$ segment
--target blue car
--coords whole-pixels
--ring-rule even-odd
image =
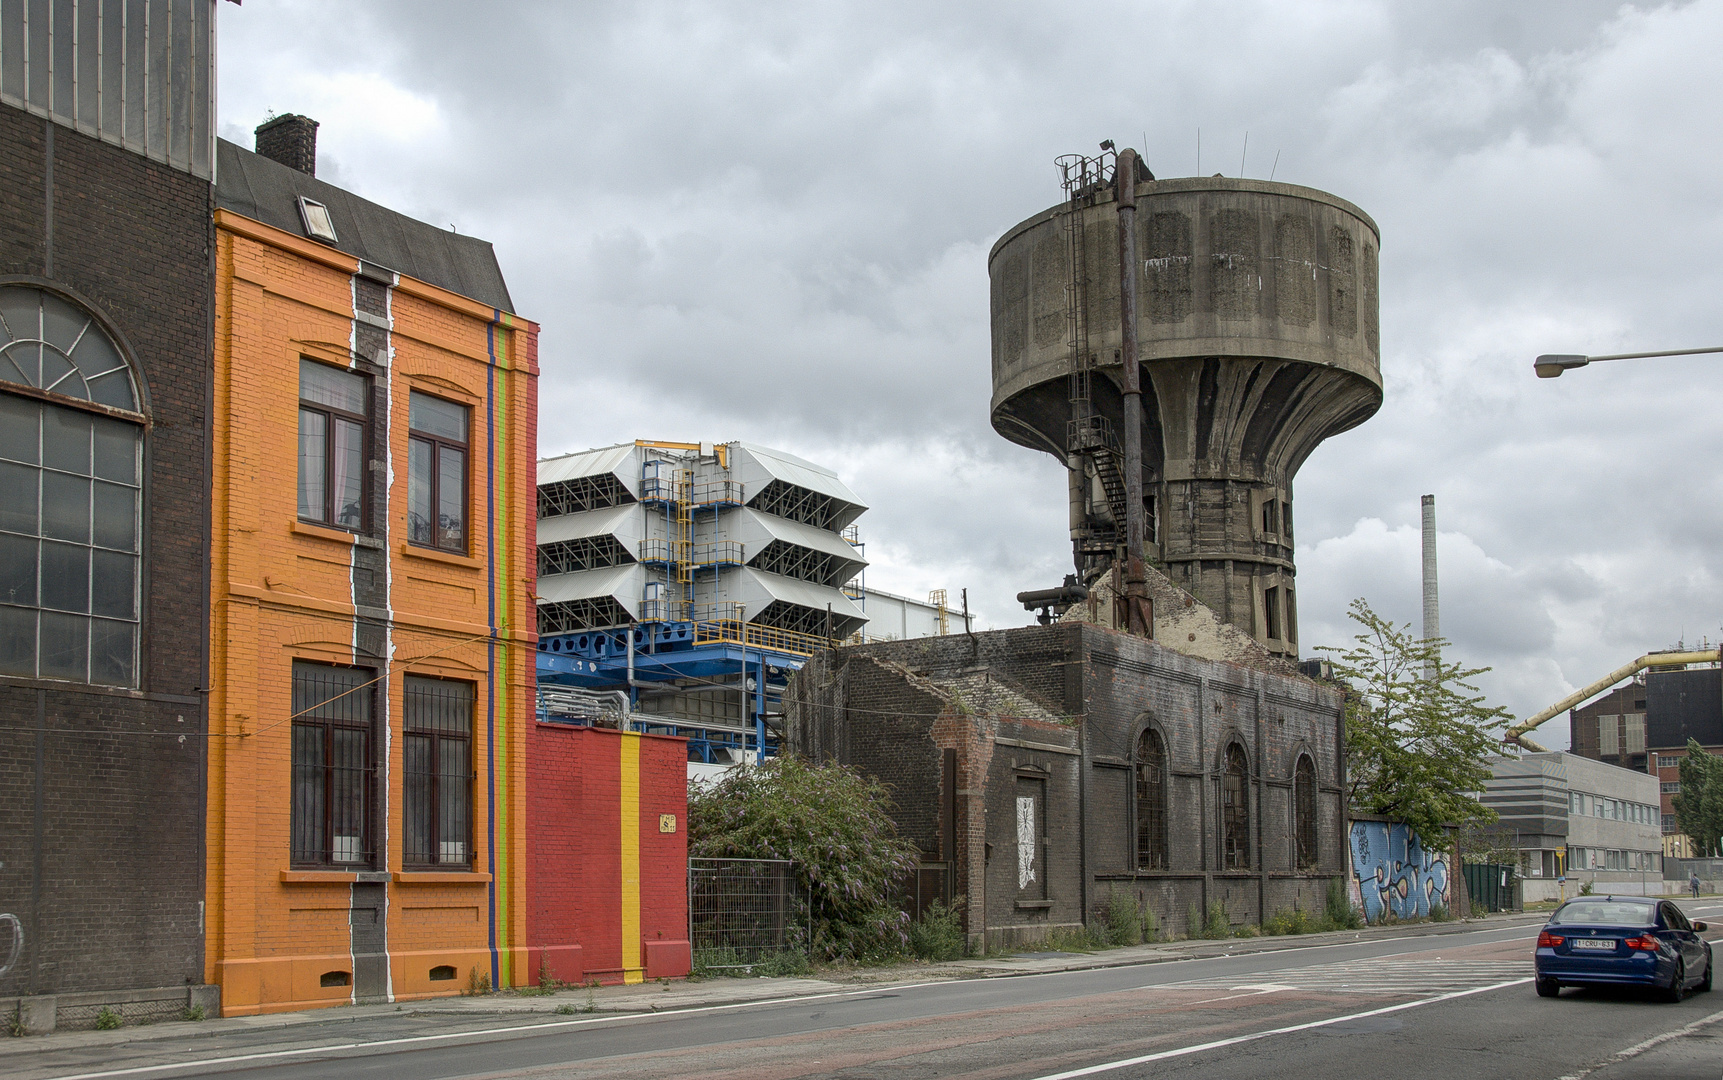
[[[1636,985],[1654,989],[1665,1001],[1678,1002],[1690,987],[1709,992],[1712,985],[1712,949],[1698,934],[1708,928],[1705,922],[1690,922],[1678,907],[1669,901],[1643,897],[1587,896],[1568,901],[1555,911],[1539,935],[1535,952],[1535,982],[1538,995],[1555,998],[1566,985]]]

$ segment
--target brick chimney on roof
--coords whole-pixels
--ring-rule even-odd
[[[255,129],[255,153],[315,177],[316,170],[316,134],[319,123],[307,117],[295,114],[284,114],[267,121]]]

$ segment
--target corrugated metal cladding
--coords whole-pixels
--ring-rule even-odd
[[[1681,671],[1649,672],[1646,681],[1647,744],[1652,749],[1676,749],[1685,747],[1689,738],[1697,739],[1704,747],[1723,745],[1723,669],[1701,668]]]
[[[214,51],[214,0],[0,0],[0,100],[205,179],[213,175]]]

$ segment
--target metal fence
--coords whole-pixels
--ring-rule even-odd
[[[810,905],[789,860],[689,859],[689,888],[690,936],[696,967],[711,969],[751,967],[787,950],[805,952],[811,936]]]

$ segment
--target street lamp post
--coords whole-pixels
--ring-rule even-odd
[[[1592,356],[1573,354],[1546,354],[1538,356],[1534,362],[1535,374],[1541,378],[1557,378],[1566,370],[1582,367],[1594,362],[1614,360],[1723,353],[1723,347],[1704,348]]]

